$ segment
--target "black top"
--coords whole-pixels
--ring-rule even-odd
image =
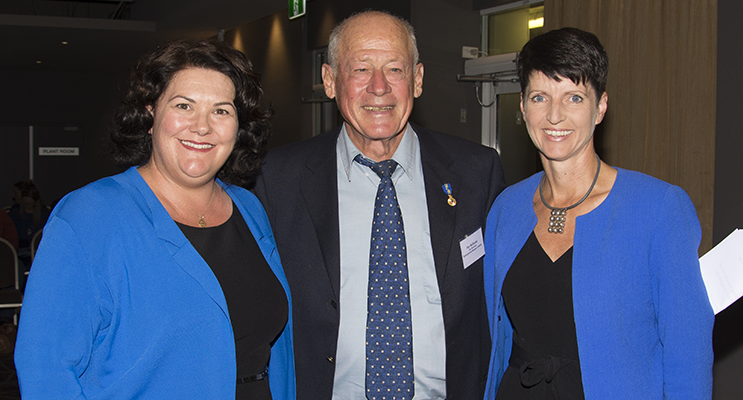
[[[221,285],[226,301],[235,338],[237,369],[237,378],[258,375],[265,369],[269,359],[271,345],[282,331],[288,319],[288,303],[284,290],[263,256],[253,236],[234,202],[232,216],[223,224],[215,227],[199,228],[178,224],[183,233],[210,267]],[[253,382],[237,385],[237,399],[271,399],[267,378]],[[207,325],[200,329],[211,329]]]
[[[514,328],[513,337],[514,345],[512,355],[495,399],[584,399],[573,310],[572,287],[572,247],[553,263],[532,232],[524,246],[515,259],[504,280],[502,293],[506,310]]]

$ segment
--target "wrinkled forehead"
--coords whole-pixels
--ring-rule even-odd
[[[346,29],[341,38],[339,59],[343,59],[352,54],[362,53],[366,51],[385,51],[399,54],[399,58],[404,58],[412,63],[412,51],[410,41],[406,30],[394,18],[383,16],[364,16],[352,21]]]

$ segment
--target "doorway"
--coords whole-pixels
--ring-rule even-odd
[[[499,152],[507,185],[514,184],[541,170],[541,164],[537,152],[528,135],[520,109],[520,86],[516,72],[516,54],[528,40],[542,33],[544,8],[543,1],[522,1],[481,11],[482,21],[482,48],[487,50],[487,56],[465,62],[465,74],[479,76],[488,79],[475,83],[482,108],[482,144],[493,147]]]

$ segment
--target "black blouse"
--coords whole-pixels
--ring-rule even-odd
[[[227,304],[235,340],[237,367],[237,378],[258,375],[266,368],[270,355],[271,345],[282,331],[288,319],[288,303],[284,290],[263,256],[257,243],[234,202],[232,216],[222,225],[204,228],[191,227],[178,223],[180,229],[210,267],[221,285]],[[237,399],[271,399],[268,383],[268,379],[237,385]],[[207,325],[201,329],[211,329]]]
[[[502,291],[505,307],[514,329],[512,355],[495,399],[584,399],[573,310],[572,287],[572,247],[553,263],[533,232],[514,261],[505,278]]]

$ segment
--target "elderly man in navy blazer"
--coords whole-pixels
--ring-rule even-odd
[[[345,122],[340,127],[317,137],[270,151],[254,190],[267,210],[292,293],[294,311],[297,399],[413,398],[418,399],[483,399],[490,344],[483,290],[482,265],[482,230],[490,205],[505,186],[499,158],[493,149],[408,123],[414,100],[422,94],[424,67],[419,61],[415,36],[409,23],[385,12],[367,11],[347,18],[330,33],[329,64],[323,65],[322,75],[326,94],[335,99]],[[380,233],[378,225],[391,223],[400,228]],[[372,245],[390,239],[402,245]]]

